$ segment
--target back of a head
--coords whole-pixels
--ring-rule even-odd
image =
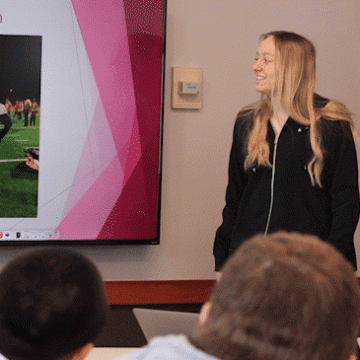
[[[109,308],[103,282],[94,264],[82,255],[73,251],[56,248],[50,248],[30,252],[16,258],[7,265],[0,274],[0,352],[11,360],[20,360],[41,359],[52,360],[59,359],[93,341],[105,324]]]
[[[212,305],[206,322],[198,327],[192,337],[192,342],[201,349],[222,359],[263,360],[278,360],[293,359],[300,360],[327,359],[346,360],[351,353],[356,353],[356,339],[359,333],[360,321],[360,295],[353,268],[338,251],[330,245],[312,236],[293,233],[279,232],[266,236],[258,235],[242,244],[237,251],[224,266],[222,278],[214,292],[210,301]]]

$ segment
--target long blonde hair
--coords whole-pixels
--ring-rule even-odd
[[[243,109],[254,109],[254,123],[248,137],[247,148],[247,155],[245,163],[245,169],[260,165],[272,167],[269,160],[269,145],[266,140],[269,120],[271,116],[280,105],[280,100],[292,118],[301,124],[310,126],[310,142],[313,155],[307,166],[312,185],[317,185],[321,187],[321,174],[324,162],[324,150],[322,144],[322,135],[317,123],[321,117],[330,120],[343,120],[348,121],[354,134],[355,128],[351,113],[343,103],[333,100],[328,101],[326,105],[321,107],[314,103],[316,56],[315,47],[310,41],[303,37],[294,33],[282,31],[273,31],[260,36],[260,42],[269,37],[273,37],[275,44],[275,82],[271,96],[262,94],[260,99],[257,103],[250,105]],[[273,104],[271,98],[279,100]]]

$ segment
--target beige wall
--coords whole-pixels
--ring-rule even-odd
[[[118,247],[84,248],[80,250],[96,261],[106,280],[130,280],[205,279],[214,277],[213,268],[212,245],[215,231],[221,221],[221,212],[224,205],[228,160],[234,117],[241,107],[257,99],[257,94],[253,91],[254,79],[251,69],[259,35],[264,32],[283,29],[297,32],[313,40],[318,50],[318,93],[344,101],[355,114],[360,114],[359,94],[360,90],[360,13],[359,0],[168,0],[168,15],[165,96],[164,139],[164,156],[161,231],[161,242],[160,246],[136,247]],[[170,110],[170,75],[172,66],[198,66],[204,69],[204,105],[201,111],[179,110]],[[13,248],[5,248],[0,253],[0,265],[5,263],[18,252]],[[360,233],[356,234],[357,251],[360,255]],[[356,117],[357,126],[360,131],[360,120]]]

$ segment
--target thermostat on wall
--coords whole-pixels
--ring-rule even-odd
[[[204,90],[202,84],[202,69],[197,67],[193,68],[183,67],[172,67],[172,109],[201,109],[202,105],[202,94]]]
[[[180,94],[186,94],[195,95],[200,93],[200,83],[198,82],[180,82]]]

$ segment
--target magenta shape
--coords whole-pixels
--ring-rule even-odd
[[[67,204],[66,205],[65,216],[73,209],[84,194],[89,195],[88,190],[92,187],[94,182],[113,160],[117,153],[101,102],[99,99],[95,109],[93,117],[84,146],[82,151],[81,158],[78,165],[76,174],[72,185]],[[116,185],[121,192],[123,181]],[[99,206],[98,202],[103,200],[97,199],[93,199],[95,205]],[[119,171],[123,173],[123,168],[120,163],[120,168],[115,170]],[[124,156],[126,159],[126,154]]]
[[[72,0],[73,5],[87,51],[89,59],[107,118],[117,150],[120,151],[128,142],[132,132],[134,115],[136,110],[133,84],[124,11],[122,1],[94,1]]]
[[[160,128],[161,114],[162,56],[162,33],[164,4],[162,0],[152,1],[150,5],[141,0],[123,0],[124,4],[132,69],[139,128],[139,133],[142,157],[135,170],[125,184],[123,191],[98,238],[139,239],[154,239],[157,234],[158,217],[159,173]],[[142,205],[142,209],[133,208],[134,203]],[[139,181],[143,178],[147,181]]]
[[[140,156],[141,148],[138,140],[138,126],[136,116],[130,61],[127,44],[125,21],[122,7],[120,3],[116,5],[115,2],[102,4],[96,3],[90,3],[74,0],[73,4],[86,47],[101,99],[101,103],[96,108],[83,150],[65,213],[65,217],[59,228],[64,239],[77,239],[81,238],[90,239],[96,238],[112,207],[121,192],[124,176],[121,163],[126,164],[127,174],[134,167]],[[87,208],[90,202],[96,208],[102,208],[102,215],[96,217],[90,226],[86,225],[85,230],[83,224],[70,220],[77,218],[76,214],[92,213]],[[116,152],[123,157],[116,160],[117,166],[112,167],[113,174],[106,172],[101,175],[103,164],[93,161],[95,154],[91,151],[95,146],[97,155],[104,158],[117,156]],[[135,154],[128,159],[128,152],[123,149],[129,149]],[[99,197],[99,188],[104,189],[105,193]],[[92,21],[96,17],[98,21],[95,27]],[[116,149],[111,149],[111,144],[115,144]],[[110,36],[109,29],[115,29]],[[110,179],[103,175],[107,173]],[[76,229],[76,233],[69,236]],[[138,145],[134,151],[136,142]]]
[[[156,237],[157,223],[153,221],[150,215],[150,209],[145,188],[145,182],[149,179],[144,179],[143,164],[142,158],[140,159],[131,175],[130,179],[125,185],[121,196],[116,203],[108,218],[106,223],[99,234],[98,239],[128,239],[132,240],[141,239],[150,239]]]
[[[60,237],[64,240],[76,240],[96,239],[112,208],[116,200],[120,195],[120,187],[117,185],[122,182],[123,174],[120,170],[119,160],[116,156],[113,160],[94,183],[93,185],[78,202],[76,206],[67,214],[57,229],[60,233]],[[113,203],[105,200],[109,198],[113,198]],[[97,201],[93,202],[95,198]]]
[[[118,167],[121,163],[125,169],[126,184],[113,209],[102,209],[101,218],[105,223],[100,233],[97,239],[123,239],[154,238],[157,233],[157,201],[159,182],[159,156],[162,68],[162,22],[163,0],[152,1],[153,11],[157,15],[148,18],[148,8],[144,1],[124,0],[127,22],[128,36],[125,29],[123,2],[87,2],[79,0],[72,0],[106,115],[116,147],[119,160]],[[101,186],[110,191],[107,186],[104,172],[93,186],[70,212],[59,228],[61,232],[61,238],[72,239],[93,239],[97,230],[85,230],[92,227],[91,220],[84,221],[82,213],[94,214],[92,210],[87,208],[89,195],[101,198],[95,187]],[[71,215],[81,223],[81,238],[78,232],[71,235],[71,227],[80,224],[71,218]],[[105,222],[103,216],[110,213]],[[151,18],[151,23],[143,22]],[[96,229],[101,224],[97,220]],[[130,47],[131,67],[129,52]],[[94,208],[98,207],[93,203]]]

